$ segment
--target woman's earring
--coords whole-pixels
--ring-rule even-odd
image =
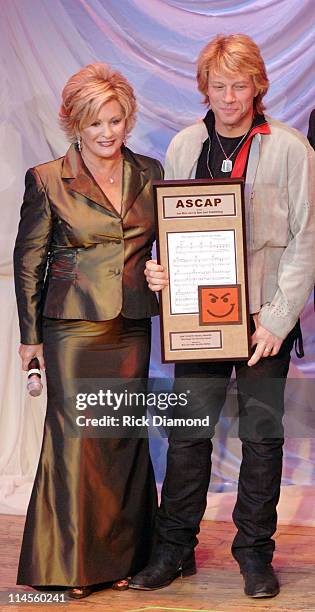
[[[80,153],[81,151],[81,138],[79,137],[77,137],[77,146]]]

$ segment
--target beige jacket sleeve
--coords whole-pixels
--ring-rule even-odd
[[[278,269],[278,288],[271,302],[263,304],[259,314],[259,321],[261,325],[280,338],[285,338],[297,321],[307,301],[315,281],[315,154],[306,141],[304,145],[298,147],[298,151],[293,147],[288,151],[287,164],[287,190],[290,235],[287,245],[282,254]]]

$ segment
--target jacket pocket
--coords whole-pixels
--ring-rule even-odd
[[[76,266],[77,254],[76,249],[68,248],[61,248],[54,250],[50,253],[49,260],[48,274],[49,278],[53,279],[68,280],[74,280],[76,277]]]

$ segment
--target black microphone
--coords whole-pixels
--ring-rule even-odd
[[[43,386],[41,380],[41,374],[39,362],[36,357],[29,362],[28,367],[28,373],[27,390],[31,396],[36,397],[40,395],[42,391]]]

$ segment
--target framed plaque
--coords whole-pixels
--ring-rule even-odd
[[[242,179],[206,180],[182,180],[154,181],[153,186],[155,199],[158,234],[157,241],[158,262],[166,268],[169,278],[169,284],[160,294],[162,356],[163,362],[184,361],[243,360],[249,357],[250,345],[246,257],[244,200]]]

